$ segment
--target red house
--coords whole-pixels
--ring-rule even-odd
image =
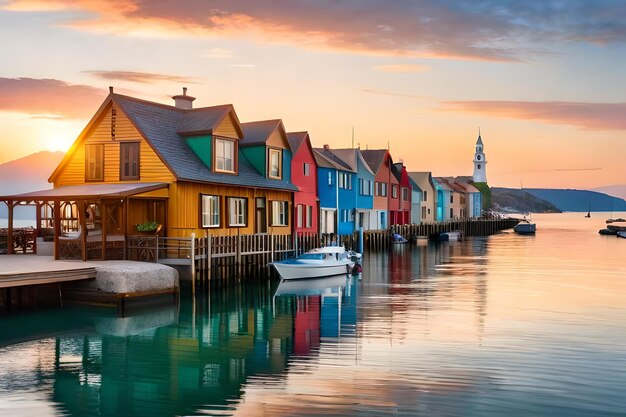
[[[409,224],[411,221],[412,193],[412,188],[408,174],[405,166],[401,163],[394,163],[392,171],[399,183],[399,197],[398,210],[395,216],[396,224]]]
[[[294,194],[294,203],[293,224],[295,233],[316,233],[318,230],[318,216],[319,210],[318,206],[317,183],[317,165],[315,159],[308,132],[292,132],[287,134],[288,139],[292,154],[291,165],[291,182],[299,189]]]

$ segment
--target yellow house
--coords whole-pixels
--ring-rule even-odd
[[[149,232],[170,237],[188,237],[193,233],[200,237],[206,234],[223,235],[251,234],[259,230],[275,234],[290,234],[291,226],[289,216],[268,222],[267,207],[279,206],[289,210],[296,188],[287,180],[261,175],[239,149],[239,144],[245,137],[233,105],[225,105],[193,109],[194,98],[185,94],[174,96],[175,107],[117,94],[110,87],[110,93],[79,136],[49,179],[55,189],[4,198],[10,206],[21,203],[35,203],[41,208],[38,212],[48,213],[55,237],[55,257],[81,257],[85,259],[111,259],[124,257],[130,235]],[[258,222],[266,222],[260,229]]]

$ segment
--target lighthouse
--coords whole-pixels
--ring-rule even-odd
[[[474,165],[473,180],[474,182],[487,183],[486,170],[486,166],[487,162],[483,150],[483,144],[481,136],[479,130],[479,135],[476,143],[476,147],[473,161]]]

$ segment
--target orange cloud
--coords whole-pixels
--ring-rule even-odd
[[[595,130],[626,130],[626,103],[595,103],[573,102],[534,102],[512,101],[448,101],[443,103],[443,110],[450,111],[466,112],[508,119],[532,120],[555,124],[576,126],[582,129]]]
[[[0,100],[0,111],[8,111],[28,114],[34,117],[67,118],[84,118],[92,115],[93,111],[108,93],[103,90],[85,85],[72,85],[59,80],[52,79],[12,78],[0,78],[0,91],[2,91],[2,100]]]
[[[102,79],[109,80],[117,80],[141,83],[153,83],[161,81],[167,81],[179,83],[194,84],[200,84],[200,80],[195,77],[186,77],[174,75],[142,72],[124,71],[95,71],[84,71],[85,73],[90,74]]]

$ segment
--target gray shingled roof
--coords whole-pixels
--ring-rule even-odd
[[[229,104],[227,105],[223,105],[196,109],[186,112],[184,117],[178,126],[177,131],[179,134],[184,135],[192,134],[198,132],[207,132],[213,129],[227,116],[229,112],[234,111],[234,107]]]
[[[378,171],[388,151],[385,148],[380,150],[363,150],[361,151],[364,158],[367,163],[372,171],[376,174]]]
[[[240,142],[240,146],[252,146],[265,144],[274,130],[282,123],[280,119],[271,119],[273,120],[258,121],[242,123],[241,125],[244,136]]]
[[[316,161],[318,165],[324,167],[337,169],[345,171],[356,172],[356,169],[352,169],[348,164],[334,154],[331,150],[323,148],[314,148],[314,153]]]
[[[211,113],[211,108],[202,108],[191,110],[184,110],[173,107],[141,100],[126,96],[113,94],[114,101],[126,114],[138,129],[143,133],[154,149],[176,176],[180,180],[194,181],[229,185],[297,191],[297,187],[289,182],[269,179],[261,175],[250,164],[240,151],[238,157],[238,175],[221,174],[212,172],[187,145],[185,139],[177,133],[180,126],[197,125],[196,114]],[[186,122],[191,114],[193,122]]]
[[[295,156],[295,154],[303,143],[304,143],[306,138],[308,134],[309,133],[305,131],[303,132],[288,132],[287,134],[287,138],[293,155],[294,154]]]

